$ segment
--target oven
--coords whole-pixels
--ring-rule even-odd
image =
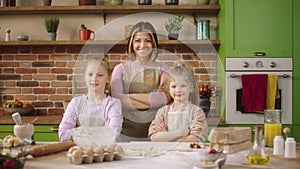
[[[227,124],[264,124],[264,117],[263,113],[251,112],[244,112],[241,105],[242,75],[245,74],[274,74],[278,75],[278,86],[280,98],[276,99],[275,105],[275,109],[282,109],[282,124],[292,124],[292,66],[293,68],[292,58],[226,58],[226,119]]]

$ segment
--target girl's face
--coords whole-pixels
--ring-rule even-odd
[[[133,41],[133,51],[135,52],[137,60],[138,60],[142,63],[146,63],[150,60],[152,51],[153,51],[152,39],[150,35],[146,32],[140,32],[135,34]]]
[[[85,81],[89,91],[96,91],[96,93],[104,93],[106,85],[109,81],[109,75],[107,69],[102,65],[98,62],[89,62],[87,67],[85,77]]]
[[[185,77],[175,77],[175,79],[172,78],[170,81],[169,88],[170,94],[173,99],[174,99],[174,103],[187,103],[189,100],[189,95],[192,90],[192,89],[190,85]]]

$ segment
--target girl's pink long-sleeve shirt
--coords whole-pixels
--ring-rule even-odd
[[[93,117],[97,117],[101,116],[101,109],[104,107],[102,118],[104,119],[106,125],[117,130],[119,134],[122,129],[123,118],[122,115],[122,108],[120,100],[112,97],[108,95],[105,99],[105,102],[101,103],[96,103],[88,101],[86,95],[81,95],[83,96],[74,97],[70,102],[63,116],[63,118],[59,126],[59,133],[58,131],[60,141],[64,141],[69,140],[71,139],[71,135],[72,129],[77,127],[78,121],[79,113],[86,113],[90,116]],[[84,112],[79,112],[81,111],[84,104],[85,104]],[[106,105],[101,105],[104,103]]]

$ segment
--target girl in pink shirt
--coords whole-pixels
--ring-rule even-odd
[[[59,137],[60,141],[72,140],[72,129],[81,126],[108,126],[114,129],[119,133],[121,132],[123,119],[121,112],[121,101],[108,95],[109,82],[110,78],[110,71],[108,62],[100,57],[89,57],[87,63],[85,75],[85,83],[87,87],[88,93],[80,96],[74,97],[70,102],[63,116],[63,118],[59,126]]]

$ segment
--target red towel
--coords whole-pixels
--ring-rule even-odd
[[[245,112],[250,112],[263,111],[265,110],[266,102],[267,83],[268,79],[268,75],[266,74],[245,74],[243,75],[242,76],[242,104],[244,107]]]

